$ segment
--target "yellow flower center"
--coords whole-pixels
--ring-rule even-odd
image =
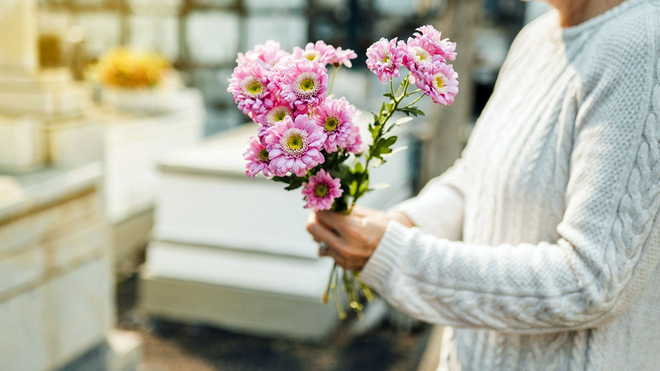
[[[269,160],[269,155],[265,148],[263,150],[262,148],[258,155],[259,160],[263,162],[268,162]]]
[[[390,60],[390,57],[389,56],[385,56],[382,61],[383,64],[387,64]]]
[[[314,192],[317,197],[323,197],[327,195],[328,189],[326,185],[322,184],[318,184],[315,188]]]
[[[277,122],[279,122],[283,120],[287,115],[286,111],[284,110],[282,110],[278,112],[274,115],[274,120]]]
[[[337,119],[333,117],[329,117],[324,123],[324,127],[327,132],[331,132],[335,130],[339,124]]]
[[[314,80],[312,79],[304,79],[302,82],[301,80],[300,87],[304,92],[313,91],[315,88]]]
[[[447,91],[448,87],[447,82],[448,82],[446,76],[441,73],[437,73],[433,78],[433,81],[436,89],[441,93],[443,93]]]
[[[303,140],[300,136],[296,135],[292,135],[288,138],[287,143],[288,147],[292,150],[298,150],[302,148],[304,143],[303,144]]]
[[[442,78],[440,77],[436,77],[435,79],[436,85],[439,89],[443,87],[445,84]]]
[[[319,55],[319,52],[316,50],[308,50],[303,53],[303,57],[311,61],[312,61],[316,60]]]
[[[413,53],[420,62],[423,62],[430,58],[431,56],[428,51],[420,47],[416,46],[415,46],[411,48],[411,49]]]
[[[260,82],[256,81],[255,81],[248,85],[247,90],[252,94],[256,95],[260,93],[262,89]]]

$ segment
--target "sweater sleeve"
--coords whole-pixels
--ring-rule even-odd
[[[570,165],[570,175],[565,196],[566,210],[557,228],[559,239],[551,243],[489,246],[475,245],[430,235],[418,228],[408,229],[392,221],[360,277],[396,307],[421,320],[439,324],[525,333],[541,333],[594,327],[612,320],[632,302],[660,261],[660,87],[658,81],[660,70],[656,41],[651,41],[653,47],[637,45],[640,52],[617,64],[614,58],[605,63],[605,71],[587,82],[577,114]],[[636,68],[626,63],[634,60]]]
[[[452,240],[460,240],[462,236],[463,222],[463,209],[465,181],[467,169],[465,163],[459,159],[453,166],[440,176],[433,179],[423,188],[419,195],[395,206],[390,210],[403,212],[418,227],[427,233],[433,234],[437,237]]]

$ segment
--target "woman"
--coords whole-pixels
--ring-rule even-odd
[[[441,369],[486,370],[660,370],[660,22],[660,0],[546,0],[556,9],[528,25],[515,40],[502,70],[493,95],[478,122],[462,158],[442,176],[431,181],[417,197],[403,203],[387,213],[362,208],[350,216],[321,211],[310,218],[307,227],[314,239],[329,246],[325,252],[345,268],[362,272],[360,277],[394,306],[422,320],[448,326],[442,346]]]

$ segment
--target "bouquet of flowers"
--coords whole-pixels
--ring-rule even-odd
[[[140,52],[125,48],[117,48],[110,51],[101,58],[95,70],[96,77],[102,85],[116,88],[129,89],[138,89],[151,88],[160,84],[163,80],[165,73],[171,69],[171,65],[168,61],[156,54],[145,52]]]
[[[275,181],[286,183],[288,191],[301,188],[306,208],[351,213],[358,199],[374,189],[369,182],[369,169],[384,164],[398,138],[390,133],[393,128],[424,114],[415,104],[426,95],[436,103],[446,105],[452,104],[458,91],[457,73],[447,61],[456,59],[455,44],[441,37],[441,33],[431,26],[422,26],[406,41],[381,39],[367,49],[367,66],[389,89],[384,95],[387,99],[373,116],[373,122],[369,124],[371,144],[365,145],[355,122],[361,113],[343,97],[335,98],[331,94],[337,70],[343,66],[351,68],[351,59],[358,57],[354,51],[336,48],[321,41],[307,44],[305,49],[295,47],[291,53],[281,50],[278,42],[270,41],[238,56],[228,89],[240,109],[259,126],[258,135],[250,139],[248,149],[244,156],[247,161],[246,174],[254,178],[259,173]],[[342,271],[334,264],[323,300],[326,304],[331,292],[341,319],[346,317],[337,288],[342,281],[350,306],[359,316],[362,308],[359,298],[360,291],[368,301],[374,297],[372,291],[359,280],[359,273]],[[391,79],[399,76],[403,67],[409,72],[396,89]],[[397,111],[407,116],[392,122],[388,122]],[[328,85],[328,64],[333,67],[332,80]]]

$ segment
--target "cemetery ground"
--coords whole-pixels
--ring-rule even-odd
[[[138,371],[210,371],[214,370],[241,371],[340,371],[360,370],[365,371],[401,371],[416,370],[433,327],[426,325],[421,325],[409,332],[396,329],[385,322],[373,331],[359,336],[351,334],[350,327],[352,318],[342,322],[329,338],[320,343],[308,343],[294,340],[266,338],[235,333],[202,325],[183,324],[169,321],[151,319],[141,314],[137,306],[138,276],[133,275],[120,282],[116,289],[118,329],[139,333],[143,340],[141,364]]]

